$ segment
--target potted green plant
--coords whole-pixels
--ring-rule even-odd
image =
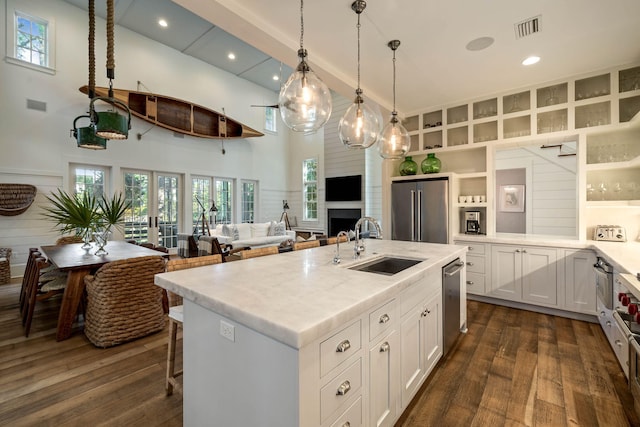
[[[91,194],[87,193],[70,195],[65,191],[58,189],[57,193],[53,193],[49,196],[45,196],[51,205],[43,207],[44,211],[43,215],[49,219],[55,222],[55,227],[63,234],[73,233],[82,237],[85,243],[84,247],[90,247],[89,243],[96,226],[99,216],[97,199]]]
[[[112,227],[115,227],[122,231],[124,218],[127,211],[130,207],[130,203],[127,203],[121,193],[108,198],[103,195],[98,203],[98,217],[96,223],[96,229],[94,232],[94,238],[98,246],[98,250],[95,255],[104,255],[108,253],[104,249],[107,243]]]
[[[88,248],[92,236],[100,240],[101,248],[106,244],[106,240],[112,227],[117,227],[121,229],[125,214],[131,204],[126,202],[122,194],[117,194],[112,197],[101,196],[99,200],[93,194],[85,193],[71,195],[59,188],[57,192],[45,197],[51,204],[42,208],[46,211],[42,215],[55,222],[55,226],[62,234],[73,233],[82,237],[85,242],[84,248]]]

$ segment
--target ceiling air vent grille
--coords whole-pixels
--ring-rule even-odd
[[[529,18],[514,25],[516,35],[516,39],[518,39],[540,32],[541,28],[541,15],[535,17]]]

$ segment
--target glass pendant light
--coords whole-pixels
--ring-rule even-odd
[[[389,123],[384,127],[378,146],[380,156],[386,159],[401,159],[409,150],[411,141],[406,128],[402,125],[397,117],[396,106],[396,57],[395,53],[400,44],[400,40],[393,40],[388,43],[393,52],[393,109]]]
[[[339,126],[339,136],[344,145],[351,149],[358,149],[367,148],[375,144],[380,135],[380,129],[381,125],[378,114],[370,107],[364,103],[360,86],[360,15],[366,7],[366,2],[363,0],[357,0],[352,3],[351,8],[357,15],[357,32],[358,36],[357,61],[357,82],[356,97],[353,104],[349,107],[340,121]]]
[[[332,109],[332,98],[328,87],[311,69],[306,61],[307,53],[303,46],[304,25],[303,16],[303,0],[300,3],[301,25],[300,48],[298,52],[299,64],[283,86],[279,94],[278,104],[282,119],[286,126],[296,132],[314,132],[324,126],[329,119]]]

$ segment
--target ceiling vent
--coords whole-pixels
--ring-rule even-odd
[[[529,18],[514,25],[515,31],[516,39],[519,39],[537,33],[541,31],[541,14],[535,17]]]

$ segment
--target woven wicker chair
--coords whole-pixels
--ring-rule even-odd
[[[57,239],[56,241],[56,245],[61,245],[79,243],[83,243],[83,238],[80,236],[70,235],[72,236],[63,236]]]
[[[165,260],[160,256],[146,256],[107,263],[94,274],[84,278],[87,294],[87,304],[84,334],[97,347],[109,347],[139,338],[163,329],[165,322],[162,300],[162,289],[154,285],[154,274],[165,272]]]
[[[311,240],[313,241],[297,242],[293,244],[293,249],[294,251],[312,248],[320,246],[320,242],[317,240]]]
[[[279,253],[277,246],[270,246],[266,247],[247,250],[240,251],[239,253],[241,260],[258,257],[275,254]]]
[[[10,260],[12,252],[12,248],[0,248],[0,286],[9,282],[11,277],[10,270]]]
[[[183,323],[183,313],[182,298],[172,292],[168,292],[170,309],[169,310],[169,335],[167,361],[167,368],[165,384],[166,395],[171,395],[174,390],[181,391],[181,384],[175,379],[182,374],[182,370],[176,371],[175,366],[176,343],[178,326]],[[176,259],[167,261],[166,270],[168,272],[221,263],[222,259],[222,255],[211,255],[194,258]]]

